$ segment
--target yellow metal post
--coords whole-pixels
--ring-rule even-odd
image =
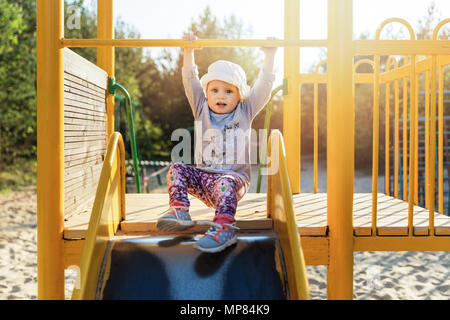
[[[289,178],[293,194],[300,192],[300,141],[301,127],[300,92],[300,87],[297,81],[300,70],[300,52],[299,47],[285,47],[284,52],[284,75],[288,82],[288,94],[284,96],[283,101],[284,106],[283,119],[283,133],[285,141]],[[299,40],[299,0],[285,0],[285,40]]]
[[[64,113],[63,90],[63,50],[60,45],[60,40],[63,36],[63,0],[37,0],[37,144],[38,148],[37,153],[37,257],[38,299],[65,299],[64,283],[63,240],[64,216],[64,132],[63,121]]]
[[[113,7],[113,0],[97,0],[97,11],[98,39],[106,40],[110,40],[114,39],[114,30]],[[115,50],[113,46],[107,46],[97,48],[97,64],[99,67],[107,72],[109,77],[114,77],[115,71],[114,73],[115,65],[114,54]],[[107,138],[114,132],[114,95],[108,94],[106,99],[107,117]]]
[[[327,122],[327,171],[327,215],[330,241],[327,289],[328,299],[352,299],[353,295],[353,221],[352,217],[354,178],[354,131],[353,62],[352,40],[353,27],[352,0],[328,0],[328,35],[329,39],[328,56],[328,99]]]

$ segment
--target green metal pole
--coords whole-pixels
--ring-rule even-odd
[[[109,91],[111,94],[115,94],[116,88],[124,95],[126,104],[126,109],[129,128],[129,132],[131,145],[132,157],[134,167],[135,179],[137,193],[141,193],[141,188],[139,167],[136,141],[134,123],[132,108],[132,103],[131,98],[127,90],[121,85],[115,82],[115,78],[110,78]]]

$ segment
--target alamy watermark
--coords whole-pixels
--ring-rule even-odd
[[[229,169],[236,166],[249,164],[251,165],[260,163],[264,165],[262,172],[263,175],[272,175],[278,172],[279,164],[279,148],[276,140],[272,139],[271,146],[266,145],[268,133],[267,129],[259,129],[258,131],[252,128],[247,130],[237,128],[233,128],[221,130],[213,128],[203,130],[203,125],[201,121],[195,121],[194,125],[195,131],[194,138],[195,142],[194,163],[202,165],[225,169]],[[192,136],[189,130],[180,128],[173,131],[171,137],[172,141],[178,142],[173,148],[171,152],[171,158],[172,162],[182,162],[186,164],[191,164],[192,160]],[[269,155],[267,151],[269,147],[271,151]],[[258,151],[259,153],[259,163],[258,160]]]
[[[365,283],[367,288],[373,290],[380,290],[382,287],[380,275],[381,273],[380,267],[376,265],[372,265],[366,268],[366,281]]]
[[[80,6],[79,6],[72,5],[67,7],[67,16],[66,25],[67,29],[72,30],[77,29],[77,30],[81,29],[81,13],[82,11]]]

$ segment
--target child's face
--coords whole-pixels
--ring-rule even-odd
[[[207,98],[209,107],[213,112],[221,114],[229,113],[233,111],[236,107],[240,100],[240,96],[238,88],[235,86],[226,82],[219,80],[213,80],[208,83],[207,90]]]

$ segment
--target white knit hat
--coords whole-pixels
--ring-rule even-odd
[[[241,66],[231,62],[222,60],[218,60],[210,65],[208,68],[208,71],[200,80],[203,90],[206,96],[207,85],[211,81],[216,80],[220,80],[226,82],[235,86],[238,88],[240,94],[241,100],[245,100],[248,96],[250,91],[250,87],[247,84],[246,74],[245,73]]]

